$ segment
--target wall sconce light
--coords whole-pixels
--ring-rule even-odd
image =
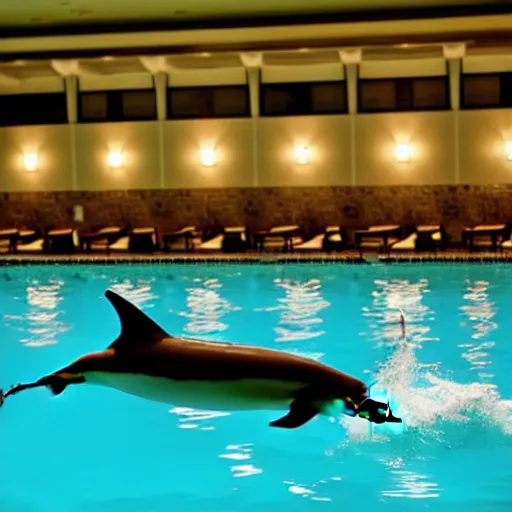
[[[395,148],[395,158],[397,162],[401,163],[405,163],[410,161],[412,153],[412,146],[409,144],[397,144]]]
[[[505,150],[506,156],[509,161],[512,161],[512,142],[506,142],[505,145]]]
[[[111,151],[108,155],[108,165],[112,168],[119,168],[123,166],[124,164],[124,159],[123,155],[121,151]]]
[[[37,171],[38,167],[38,155],[35,153],[26,153],[23,158],[24,166],[26,171],[30,172],[34,172]]]
[[[204,149],[202,150],[201,151],[201,162],[202,166],[207,167],[212,167],[216,165],[216,154],[214,149]]]
[[[295,150],[294,154],[296,162],[299,165],[306,165],[310,163],[310,151],[308,147],[304,146],[298,146]]]

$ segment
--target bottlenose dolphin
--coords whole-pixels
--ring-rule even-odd
[[[326,414],[334,402],[341,401],[346,414],[361,417],[376,423],[402,421],[393,416],[388,404],[373,401],[368,396],[368,388],[364,382],[313,360],[275,350],[245,345],[187,339],[171,336],[137,307],[111,290],[107,290],[105,295],[117,312],[121,326],[120,336],[104,351],[84,355],[69,365],[30,384],[20,384],[11,388],[4,394],[0,391],[0,407],[7,397],[28,389],[46,386],[57,396],[70,385],[85,383],[110,387],[125,393],[150,400],[174,405],[221,411],[252,410],[288,410],[285,415],[269,424],[273,427],[298,428],[319,414]]]

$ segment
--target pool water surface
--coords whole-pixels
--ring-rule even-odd
[[[108,265],[7,267],[0,272],[0,388],[37,379],[89,352],[104,350],[119,334],[119,319],[104,294],[108,287],[138,305],[169,333],[208,340],[238,342],[292,352],[331,365],[387,392],[395,405],[394,414],[405,419],[404,429],[369,428],[368,421],[346,417],[318,417],[297,430],[270,429],[269,422],[283,415],[284,411],[223,412],[197,410],[151,402],[106,388],[83,385],[71,386],[57,398],[41,387],[8,398],[0,411],[0,512],[214,512],[379,510],[384,511],[511,511],[512,502],[512,266],[504,264],[352,265],[337,264],[235,265]],[[405,313],[407,342],[401,340],[400,309]]]

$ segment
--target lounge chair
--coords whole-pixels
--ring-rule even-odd
[[[293,246],[294,251],[309,252],[323,251],[327,252],[338,249],[344,248],[346,240],[344,234],[339,226],[328,226],[323,233],[314,236],[308,240]]]
[[[92,232],[80,234],[80,241],[81,249],[86,252],[108,252],[109,248],[109,245],[114,243],[125,234],[125,230],[118,226],[106,226],[108,227],[103,227]]]
[[[365,250],[374,250],[374,251],[387,253],[390,247],[400,240],[402,229],[400,225],[374,225],[365,230],[360,230],[355,232],[355,244],[361,254]]]
[[[468,227],[464,229],[462,234],[463,244],[471,251],[477,249],[491,249],[496,251],[508,237],[507,235],[510,231],[510,227],[505,224],[496,224],[490,225],[483,224],[472,227]]]
[[[159,249],[158,230],[155,228],[148,227],[146,228],[133,228],[128,235],[120,237],[118,240],[113,243],[108,245],[108,252],[120,252],[143,253],[152,253]]]
[[[413,232],[406,237],[390,245],[390,251],[404,251],[402,252],[414,251],[418,252],[429,251],[434,252],[440,247],[444,247],[445,236],[443,227],[440,225],[418,225]]]
[[[19,229],[13,228],[11,229],[6,229],[0,230],[0,253],[10,253],[14,252],[19,233]]]
[[[182,251],[186,252],[190,252],[194,251],[195,247],[200,245],[202,242],[199,231],[196,228],[196,226],[186,226],[181,229],[169,232],[162,233],[163,248],[164,252]]]
[[[197,248],[199,251],[216,252],[245,252],[249,246],[248,231],[246,227],[242,226],[232,226],[223,228],[222,232],[215,235],[211,238],[201,243]]]
[[[257,249],[261,251],[266,250],[272,250],[270,251],[281,250],[284,252],[293,252],[296,245],[301,245],[304,241],[300,233],[300,227],[297,225],[281,225],[279,226],[275,226],[268,230],[255,232],[255,238]]]
[[[17,240],[14,252],[24,254],[41,254],[46,252],[46,238],[37,230],[27,229],[23,229],[19,231]]]
[[[46,237],[46,251],[50,254],[74,254],[79,250],[80,244],[78,233],[76,229],[70,228],[65,229],[56,229],[48,231]]]

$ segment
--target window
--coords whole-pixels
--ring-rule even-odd
[[[260,108],[262,116],[324,115],[329,114],[343,114],[348,112],[345,82],[293,83],[262,84],[260,91]]]
[[[248,85],[239,86],[212,86],[168,88],[168,117],[172,119],[193,119],[216,118],[250,117],[250,107]]]
[[[512,107],[512,73],[497,73],[493,74],[474,74],[462,75],[461,80],[461,108],[467,109],[490,108],[508,108]]]
[[[79,118],[80,122],[102,122],[157,120],[156,98],[156,94],[154,90],[136,90],[122,91],[115,90],[109,91],[79,92]]]
[[[66,94],[62,92],[59,93],[23,94],[11,95],[0,95],[0,126],[44,125],[47,124],[64,124],[68,123],[67,114]]]
[[[448,78],[443,76],[442,77],[364,79],[360,80],[358,97],[359,105],[359,111],[365,113],[388,112],[399,111],[444,110],[450,108]]]

